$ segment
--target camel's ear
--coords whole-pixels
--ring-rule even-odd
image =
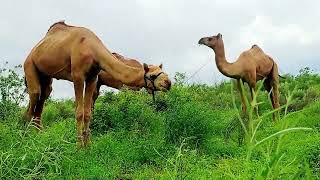
[[[163,66],[162,62],[159,66],[159,67],[161,70]]]
[[[145,63],[143,63],[143,65],[145,73],[147,73],[149,70],[149,68],[147,64]]]
[[[222,38],[222,34],[220,33],[218,33],[217,37],[218,39]]]

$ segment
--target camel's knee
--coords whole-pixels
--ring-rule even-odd
[[[276,109],[280,107],[280,104],[277,102],[276,101],[273,105],[274,109]]]
[[[41,90],[39,86],[38,88],[29,88],[28,91],[28,95],[29,93],[30,98],[39,98],[41,94]]]
[[[246,106],[242,106],[242,112],[245,113],[247,112],[247,110]]]
[[[77,112],[76,115],[76,119],[79,123],[79,121],[83,121],[84,117],[83,113],[81,112]]]
[[[90,122],[91,118],[92,118],[92,114],[91,109],[89,110],[84,111],[84,115],[83,116],[85,124],[86,122]]]

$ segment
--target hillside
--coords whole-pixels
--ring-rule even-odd
[[[0,156],[0,175],[2,179],[32,178],[59,178],[63,177],[86,178],[147,179],[261,179],[293,179],[320,178],[320,76],[307,69],[302,69],[299,75],[294,76],[288,75],[285,79],[281,79],[281,119],[277,122],[272,121],[272,108],[266,93],[262,89],[258,91],[259,117],[253,112],[246,135],[239,121],[244,119],[239,116],[240,105],[238,92],[234,89],[231,81],[224,82],[213,86],[203,85],[190,85],[184,84],[184,76],[176,76],[176,82],[169,92],[156,94],[157,101],[154,105],[151,97],[144,92],[135,92],[128,90],[124,90],[118,93],[107,92],[99,98],[95,106],[91,127],[92,133],[92,144],[88,149],[76,150],[76,138],[73,100],[57,100],[51,99],[47,101],[43,115],[44,130],[38,133],[31,123],[25,128],[21,123],[21,117],[26,108],[18,104],[27,97],[23,92],[7,93],[6,89],[22,88],[21,79],[18,75],[9,77],[5,73],[1,74],[1,85]],[[17,83],[8,85],[8,78],[15,79]]]

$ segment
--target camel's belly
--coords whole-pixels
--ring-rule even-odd
[[[54,78],[59,80],[60,79],[68,80],[69,81],[73,82],[73,80],[71,75],[71,71],[68,67],[68,69],[65,69],[51,76]]]
[[[45,75],[54,78],[59,79],[72,80],[71,77],[71,65],[70,61],[66,60],[65,59],[64,63],[49,59],[39,59],[35,61],[34,60],[35,65],[40,72]]]

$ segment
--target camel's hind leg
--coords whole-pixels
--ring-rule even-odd
[[[264,83],[265,90],[269,93],[270,97],[270,99],[272,103],[273,108],[275,109],[280,107],[279,102],[277,107],[276,105],[277,99],[276,99],[274,91],[275,91],[274,86],[273,88],[273,83],[271,77],[267,79],[266,79]],[[274,122],[278,117],[279,119],[279,112],[275,112],[274,114],[273,112],[273,118]]]
[[[35,116],[34,120],[36,124],[36,126],[40,129],[42,129],[41,116],[43,109],[43,108],[45,101],[49,96],[52,90],[52,78],[45,77],[41,77],[40,81],[41,83],[41,93],[40,98],[36,105],[35,112]]]
[[[40,96],[41,90],[40,82],[39,78],[39,74],[36,68],[32,62],[31,60],[25,62],[24,67],[26,82],[28,92],[29,96],[29,103],[27,111],[25,115],[25,119],[26,121],[30,121],[33,117],[35,112],[35,108]]]
[[[93,93],[92,100],[92,112],[94,110],[94,106],[97,99],[100,93],[99,93],[101,85],[101,84],[98,83],[100,82],[97,82],[96,87]]]
[[[272,93],[271,95],[272,91],[271,93],[272,88],[271,83],[271,78],[269,77],[265,79],[264,83],[264,87],[266,91],[267,91],[270,96],[270,99],[272,103],[272,107],[274,103],[273,102]]]

